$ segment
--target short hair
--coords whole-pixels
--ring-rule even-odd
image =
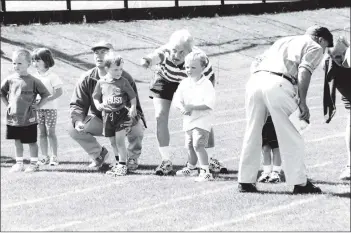
[[[32,60],[42,60],[44,62],[45,66],[45,68],[49,68],[54,66],[55,62],[54,61],[53,56],[50,50],[46,48],[37,48],[39,49],[35,49],[32,54]]]
[[[193,38],[187,29],[183,29],[173,32],[169,39],[169,45],[171,46],[182,45],[186,47],[187,47],[190,51],[193,46]]]
[[[333,36],[331,32],[326,27],[322,27],[318,25],[314,25],[308,28],[307,27],[305,34],[308,35],[312,36],[315,39],[319,38],[317,37],[321,37],[323,38],[328,42],[328,46],[326,47],[333,47],[334,45],[333,40]]]
[[[192,60],[199,60],[201,66],[205,68],[207,65],[209,61],[208,58],[205,53],[196,51],[194,52],[190,52],[185,58],[185,62],[187,63]]]
[[[16,57],[21,56],[21,55],[25,57],[25,58],[30,65],[31,61],[31,54],[28,50],[24,49],[19,49],[15,51],[14,51],[12,55],[12,59],[14,59]]]
[[[112,52],[112,51],[108,53],[105,58],[105,67],[109,67],[108,68],[113,64],[117,65],[118,66],[119,66],[124,63],[123,58],[119,55],[114,52]]]

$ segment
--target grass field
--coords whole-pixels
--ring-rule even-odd
[[[237,169],[245,126],[244,101],[245,84],[249,75],[249,67],[253,57],[261,53],[278,38],[290,35],[302,34],[308,26],[318,23],[330,28],[335,35],[349,35],[350,10],[345,8],[279,14],[249,15],[226,17],[171,20],[120,22],[106,22],[97,24],[35,25],[12,27],[1,27],[1,80],[11,73],[10,57],[14,49],[21,47],[32,49],[44,46],[49,48],[55,53],[57,65],[53,69],[64,81],[64,95],[60,100],[57,133],[59,141],[59,157],[61,164],[56,167],[41,166],[41,171],[34,174],[12,174],[7,171],[14,163],[14,146],[12,141],[5,140],[5,108],[1,104],[1,231],[8,231],[350,231],[350,183],[340,181],[338,177],[347,160],[344,137],[347,116],[338,94],[336,115],[330,124],[323,123],[322,95],[323,87],[323,72],[320,66],[313,75],[308,95],[308,102],[311,113],[311,129],[304,134],[307,153],[305,159],[309,176],[324,192],[320,195],[291,195],[293,187],[282,184],[258,184],[259,194],[242,194],[237,191]],[[141,57],[166,42],[172,32],[183,27],[189,28],[196,40],[196,44],[208,54],[216,72],[218,83],[216,87],[217,101],[215,129],[216,142],[215,155],[229,168],[229,174],[218,176],[214,182],[196,183],[191,178],[159,177],[152,174],[160,159],[157,149],[152,101],[148,98],[148,83],[152,75],[152,70],[144,70],[137,65]],[[99,171],[87,167],[89,160],[87,154],[67,135],[67,127],[69,123],[68,104],[74,85],[82,72],[93,66],[90,46],[101,39],[110,40],[118,52],[127,60],[125,67],[138,81],[138,90],[147,121],[140,168],[126,177],[112,178]],[[184,136],[181,130],[182,119],[180,114],[173,110],[170,117],[171,144],[174,148],[174,166],[179,170],[186,160],[186,152],[183,146]],[[102,137],[98,140],[111,151],[108,140]],[[28,159],[28,147],[24,153]]]

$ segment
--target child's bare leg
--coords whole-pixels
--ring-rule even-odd
[[[47,130],[47,135],[49,140],[51,152],[52,156],[57,156],[57,151],[58,145],[57,138],[55,130],[55,127],[48,127]]]
[[[275,171],[280,172],[281,170],[281,164],[282,164],[280,152],[279,148],[274,148],[273,150],[272,148],[273,158],[273,171]]]
[[[16,139],[15,142],[15,148],[16,158],[16,162],[20,162],[20,160],[23,164],[23,145],[21,141]]]
[[[40,145],[41,153],[43,156],[44,157],[48,157],[48,144],[47,135],[46,126],[44,124],[40,124],[38,125],[39,133],[39,143]]]
[[[271,153],[272,149],[271,149],[270,145],[266,144],[262,146],[263,163],[263,169],[265,174],[269,174],[272,170],[271,162]]]
[[[33,165],[36,165],[38,161],[38,145],[35,141],[35,143],[31,143],[27,144],[29,145],[30,157],[30,161],[31,159],[30,163]]]
[[[114,153],[116,161],[116,164],[118,164],[119,158],[118,150],[117,148],[116,141],[116,137],[109,137],[110,143]]]
[[[126,133],[125,130],[121,130],[115,133],[115,139],[117,150],[119,153],[119,163],[122,164],[126,165],[127,160],[128,158],[128,154],[127,149],[125,143],[125,137]]]
[[[209,132],[201,129],[196,128],[194,129],[193,130],[193,147],[195,151],[198,158],[200,167],[208,173],[209,173],[209,161],[208,154],[205,148],[206,144],[207,146],[209,136]]]
[[[193,146],[193,141],[192,130],[190,130],[185,133],[185,144],[187,149],[188,155],[188,166],[191,168],[195,168],[198,160],[196,153]]]

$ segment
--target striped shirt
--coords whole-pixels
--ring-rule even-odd
[[[153,62],[155,60],[155,56],[157,56],[159,62],[157,65],[157,71],[156,71],[159,76],[171,82],[180,83],[183,79],[187,78],[187,74],[184,65],[184,63],[178,66],[173,63],[170,56],[170,51],[167,47],[162,47],[158,49],[153,53],[148,55],[148,57],[152,59]],[[212,81],[215,77],[213,69],[211,63],[208,61],[207,65],[204,70],[203,72],[203,76],[208,79]],[[199,49],[197,47],[193,47],[193,51],[203,52]]]

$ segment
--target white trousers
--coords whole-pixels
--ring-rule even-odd
[[[289,115],[296,110],[298,106],[296,97],[297,93],[297,86],[293,86],[290,82],[282,77],[266,72],[259,72],[252,75],[246,86],[245,102],[247,123],[239,165],[238,178],[238,183],[256,183],[258,171],[260,167],[262,143],[262,129],[269,112],[275,127],[281,155],[283,168],[286,178],[286,183],[290,185],[294,185],[303,183],[307,181],[306,168],[304,162],[305,151],[303,138],[291,123],[289,119]]]

